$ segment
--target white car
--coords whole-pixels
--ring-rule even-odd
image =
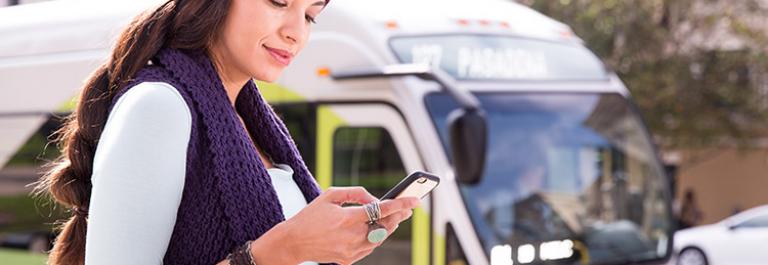
[[[768,204],[747,210],[725,219],[717,223],[681,230],[675,233],[674,244],[678,265],[728,265],[732,264],[743,265],[763,265],[768,264]]]

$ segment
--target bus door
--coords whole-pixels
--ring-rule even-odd
[[[416,170],[424,170],[422,162],[409,129],[402,116],[394,106],[386,103],[334,103],[332,104],[318,104],[317,109],[316,177],[323,189],[333,186],[363,186],[376,197],[380,197],[409,173]],[[429,203],[426,199],[410,219],[401,224],[397,230],[386,240],[384,244],[357,264],[428,264],[430,255],[429,237],[430,233]]]

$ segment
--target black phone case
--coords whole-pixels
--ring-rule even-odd
[[[415,181],[421,177],[424,177],[430,180],[436,181],[439,186],[440,178],[434,175],[425,172],[419,171],[415,171],[408,176],[402,180],[384,195],[383,195],[380,200],[393,199],[408,187],[411,183]]]

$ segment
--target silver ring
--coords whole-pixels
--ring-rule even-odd
[[[365,211],[368,218],[368,223],[372,223],[373,221],[373,217],[372,212],[370,208],[371,208],[369,204],[366,204],[363,206]]]
[[[381,216],[381,210],[378,201],[374,201],[372,202],[367,204],[366,203],[364,207],[369,220],[369,223],[372,224],[379,220]]]
[[[380,205],[379,201],[374,201],[373,203],[372,201],[374,211],[374,215],[375,219],[374,222],[379,220],[381,217],[381,212]]]
[[[368,215],[369,223],[373,223],[377,221],[378,219],[376,216],[373,203],[370,203],[365,205],[365,209],[366,209]]]

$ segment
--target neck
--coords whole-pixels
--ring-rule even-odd
[[[229,79],[224,76],[227,76],[220,73],[220,76],[228,97],[232,105],[234,106],[237,97],[244,85],[248,82],[249,78]]]
[[[245,84],[251,79],[248,75],[230,67],[227,66],[230,65],[223,62],[227,61],[220,58],[223,57],[216,52],[211,52],[210,56],[214,66],[226,91],[228,98],[234,107],[237,96]]]

